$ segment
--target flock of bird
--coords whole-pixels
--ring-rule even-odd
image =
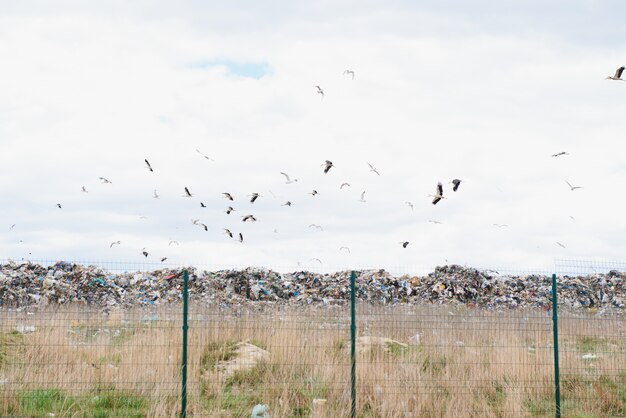
[[[436,205],[442,200],[448,198],[448,194],[444,195],[444,190],[442,182],[437,182],[434,194],[427,196],[432,198],[431,204]],[[233,233],[229,228],[223,228],[223,234],[244,244],[244,236],[242,232]],[[622,66],[616,70],[615,75],[606,77],[611,80],[624,81],[621,77],[626,67]],[[323,174],[328,174],[335,165],[330,160],[326,160],[321,165]],[[452,186],[452,192],[457,193],[463,180],[456,178],[449,182]],[[242,223],[258,221],[254,214],[246,214],[240,216]],[[283,176],[286,184],[297,183],[297,179],[284,172],[278,173]],[[263,195],[254,192],[248,195],[250,204],[254,204]],[[207,231],[209,227],[198,219],[191,219],[192,224],[200,227]],[[194,196],[188,187],[184,185],[182,198],[193,198]],[[223,192],[221,197],[231,202],[235,202],[235,198],[230,192]],[[368,162],[369,172],[381,177],[381,175],[377,168]],[[151,174],[155,171],[148,159],[144,159],[145,167]],[[575,186],[566,180],[564,180],[572,192],[583,188],[583,186]],[[315,84],[316,93],[324,99],[324,89],[320,86]],[[355,80],[355,71],[347,69],[342,73]],[[229,204],[224,211],[228,216],[237,210]],[[551,155],[551,157],[556,158],[569,155],[565,150]],[[100,183],[112,185],[112,181],[104,177],[99,177]],[[209,161],[215,161],[197,149],[195,150],[200,156]],[[323,226],[312,223],[309,227],[323,232]],[[109,249],[117,245],[121,245],[121,241],[117,240],[109,243]],[[405,249],[412,243],[402,240],[399,244]],[[362,191],[359,202],[366,203],[365,196],[366,192]],[[342,245],[338,250],[350,253],[350,248]],[[344,182],[339,185],[340,191],[345,187],[350,187],[350,183]],[[506,228],[507,224],[494,223],[492,225],[498,228]],[[147,258],[150,253],[143,247],[140,253]],[[412,202],[406,200],[405,204],[413,211],[414,207]],[[292,202],[288,199],[282,206],[292,207]],[[179,245],[178,241],[170,240],[168,246]],[[309,194],[314,197],[319,194],[314,188]],[[152,197],[156,199],[161,198],[155,189]],[[310,261],[322,263],[321,259],[311,257]],[[442,224],[442,222],[435,220],[427,221],[434,224]],[[89,193],[85,186],[81,186],[81,192]],[[566,248],[561,242],[555,242],[559,247]],[[204,202],[200,202],[200,208],[207,208]],[[64,208],[60,202],[56,204],[58,209]],[[160,257],[161,262],[167,261],[167,257]],[[13,223],[9,229],[13,229],[17,225]],[[570,215],[571,220],[575,219]]]

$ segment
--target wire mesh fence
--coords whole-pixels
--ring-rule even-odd
[[[626,263],[583,260],[556,260],[556,269],[559,274],[558,281],[559,294],[570,294],[570,299],[574,301],[573,306],[559,306],[559,346],[562,410],[564,416],[626,416],[626,320],[623,313],[626,284],[621,273],[626,271]]]
[[[51,264],[34,269],[29,280],[20,279],[30,267],[17,264],[0,274],[0,416],[130,416],[141,417],[180,416],[185,392],[187,417],[249,417],[253,408],[266,408],[272,417],[351,417],[353,393],[358,417],[471,416],[489,417],[564,416],[626,416],[626,341],[620,296],[625,295],[621,274],[608,265],[582,276],[558,276],[558,340],[554,339],[551,277],[490,270],[468,279],[466,270],[448,269],[426,277],[414,274],[391,276],[381,271],[359,270],[354,272],[355,322],[351,322],[351,272],[274,274],[262,269],[234,270],[190,269],[187,346],[184,350],[183,327],[184,319],[182,266],[152,267],[115,263],[89,269]],[[556,407],[555,353],[560,356],[561,408]],[[34,296],[38,292],[47,296],[47,306]],[[352,393],[352,364],[356,366]],[[187,366],[183,377],[184,351]]]

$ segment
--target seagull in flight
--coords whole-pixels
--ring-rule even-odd
[[[258,197],[262,197],[261,195],[255,192],[250,195],[249,194],[250,198],[251,196],[250,203],[254,203],[257,199]]]
[[[324,92],[322,88],[318,85],[313,86],[317,89],[317,93],[321,95],[322,99],[324,98]]]
[[[312,190],[313,191],[307,194],[311,194],[313,196],[318,195],[316,194],[320,194],[315,190],[316,189]]]
[[[310,261],[316,261],[321,265],[323,264],[321,260],[317,258],[311,258]]]
[[[430,220],[427,222],[431,223],[436,224],[443,224],[442,222],[434,220]]]
[[[181,196],[184,197],[192,197],[192,195],[187,187],[184,188],[185,191],[185,195]]]
[[[86,190],[85,186],[82,186],[81,192],[82,191],[84,193],[88,193],[87,188]]]
[[[564,151],[557,153],[552,155],[552,157],[557,157],[565,155],[569,155],[570,154]]]
[[[103,177],[99,177],[99,181],[100,180],[102,184],[112,184],[112,182],[107,179]]]
[[[343,75],[351,75],[352,79],[353,80],[354,80],[355,72],[352,70],[351,70],[348,69],[343,72]]]
[[[146,164],[146,168],[151,172],[153,172],[153,169],[150,164],[148,160],[146,159],[144,159],[144,160]]]
[[[223,195],[222,196],[227,199],[233,201],[234,199],[230,193],[225,192],[221,194]]]
[[[202,226],[207,233],[208,231],[208,227],[207,225],[203,223],[199,223],[199,226]]]
[[[407,241],[403,241],[405,242],[400,242],[400,244],[401,244],[403,248],[407,248],[407,246],[411,243]]]
[[[239,242],[242,243],[244,242],[244,239],[242,233],[237,234],[239,235]]]
[[[229,236],[231,238],[233,238],[233,234],[232,233],[229,229],[225,228],[223,228],[225,232],[223,233]]]
[[[200,202],[200,206],[203,208],[206,208],[206,205],[202,202]]]
[[[57,206],[60,210],[62,207],[60,203],[57,203]]]
[[[198,225],[200,224],[199,221],[200,223],[199,219],[192,219],[191,221],[193,225]]]
[[[569,218],[573,221],[575,222],[575,218],[574,217],[570,215]]]
[[[196,148],[196,152],[200,154],[202,156],[207,160],[214,161],[214,159],[213,159],[202,153],[202,152],[197,149]]]
[[[157,194],[157,190],[155,189],[154,188],[153,197],[153,198],[158,199],[161,197]]]
[[[458,189],[461,183],[461,180],[459,179],[454,179],[449,183],[453,184],[453,190],[455,193]]]
[[[173,244],[179,245],[179,242],[174,240],[170,240],[168,244],[168,246],[171,246]]]
[[[121,241],[117,240],[119,241],[115,241],[110,244],[110,248],[111,248],[115,245],[120,245],[121,243]]]
[[[557,242],[556,243],[556,244],[563,248],[566,248],[565,245],[561,244],[563,243]]]
[[[344,246],[343,246],[339,248],[339,251],[344,250],[345,250],[349,253],[350,253],[350,249],[348,247]]]
[[[498,227],[499,228],[507,227],[510,225],[506,224],[501,224],[495,223],[491,225]]]
[[[167,260],[167,257],[163,257],[163,259],[162,257],[160,261],[163,262]]]
[[[326,160],[324,164],[321,165],[324,166],[324,172],[326,175],[330,169],[330,168],[334,166],[332,162],[328,160]]]
[[[280,206],[287,206],[291,207],[292,205],[291,201],[287,201],[287,202]]]
[[[144,247],[142,250],[142,254],[147,258],[149,254]]]
[[[249,220],[252,222],[254,222],[258,220],[252,215],[244,215],[246,216],[242,216],[242,221],[245,222]]]
[[[364,190],[361,194],[359,202],[365,203],[366,201],[364,197],[365,197],[366,190],[365,192]]]
[[[571,191],[575,191],[574,190],[583,188],[583,186],[572,186],[569,182],[565,181],[568,185],[569,186]]]
[[[231,206],[229,206],[225,212],[228,214],[229,214],[233,211],[235,211],[235,209]]]
[[[343,189],[344,186],[346,186],[350,187],[350,184],[346,182],[342,183],[340,186],[340,190]]]
[[[442,183],[440,182],[438,182],[435,195],[429,195],[429,196],[434,198],[432,202],[433,205],[435,205],[442,199],[444,199],[443,194],[443,190]]]
[[[368,163],[367,163],[370,168],[370,172],[374,172],[375,173],[379,176],[380,176],[380,174],[377,170],[372,164]]]
[[[410,207],[413,212],[414,209],[414,205],[411,203],[413,202],[407,201],[404,203]]]
[[[16,224],[12,224],[10,228],[9,227],[10,230],[15,229],[13,228],[17,225]]]
[[[309,227],[311,228],[315,228],[321,231],[323,231],[323,229],[321,225],[314,224],[310,224]]]
[[[609,76],[605,78],[607,79],[623,81],[625,81],[621,78],[623,71],[624,71],[626,67],[622,66],[618,68],[615,73],[614,76]]]
[[[288,174],[283,172],[280,172],[280,174],[284,176],[286,179],[285,185],[286,184],[290,184],[298,181],[298,179],[294,179],[292,180]]]

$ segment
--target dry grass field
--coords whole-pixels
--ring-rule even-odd
[[[495,311],[441,306],[384,308],[361,304],[358,311],[357,377],[358,417],[529,417],[554,415],[554,366],[551,318],[547,312],[534,310]],[[79,305],[30,312],[0,311],[0,416],[21,417],[175,417],[180,411],[182,341],[182,307],[176,306],[126,311],[112,309],[108,315]],[[348,308],[335,306],[287,308],[267,306],[246,312],[191,306],[189,319],[188,414],[195,417],[249,417],[254,404],[267,403],[272,417],[350,416],[350,317]],[[623,317],[585,314],[562,314],[560,321],[561,385],[563,417],[605,417],[626,416],[626,338]],[[313,407],[313,399],[326,399],[326,404]],[[244,350],[257,350],[256,359]]]

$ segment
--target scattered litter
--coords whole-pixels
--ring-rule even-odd
[[[34,305],[80,303],[112,307],[148,306],[178,302],[182,299],[182,278],[179,269],[162,269],[149,272],[112,273],[100,267],[60,262],[50,266],[12,261],[0,266],[0,307],[22,307]],[[359,300],[381,305],[410,304],[434,304],[463,305],[469,308],[479,307],[492,309],[531,308],[551,309],[551,277],[535,275],[504,275],[491,270],[481,270],[454,265],[436,267],[435,271],[425,276],[394,276],[384,270],[367,270],[357,271],[356,295]],[[237,270],[206,271],[190,267],[189,295],[191,299],[224,308],[244,306],[258,302],[268,302],[284,304],[302,304],[339,305],[347,303],[350,297],[350,271],[323,274],[304,271],[281,273],[261,268],[249,268]],[[585,309],[600,315],[608,310],[623,311],[626,298],[626,273],[612,271],[607,274],[558,278],[560,308]],[[154,322],[159,318],[146,318],[146,322]]]
[[[22,334],[34,333],[36,331],[36,327],[32,325],[19,325],[15,327],[16,331]]]
[[[598,356],[594,354],[590,353],[588,353],[583,355],[582,354],[582,359],[587,360],[593,360],[598,358]]]
[[[269,412],[269,408],[267,405],[263,404],[258,404],[253,408],[251,418],[270,418]]]

